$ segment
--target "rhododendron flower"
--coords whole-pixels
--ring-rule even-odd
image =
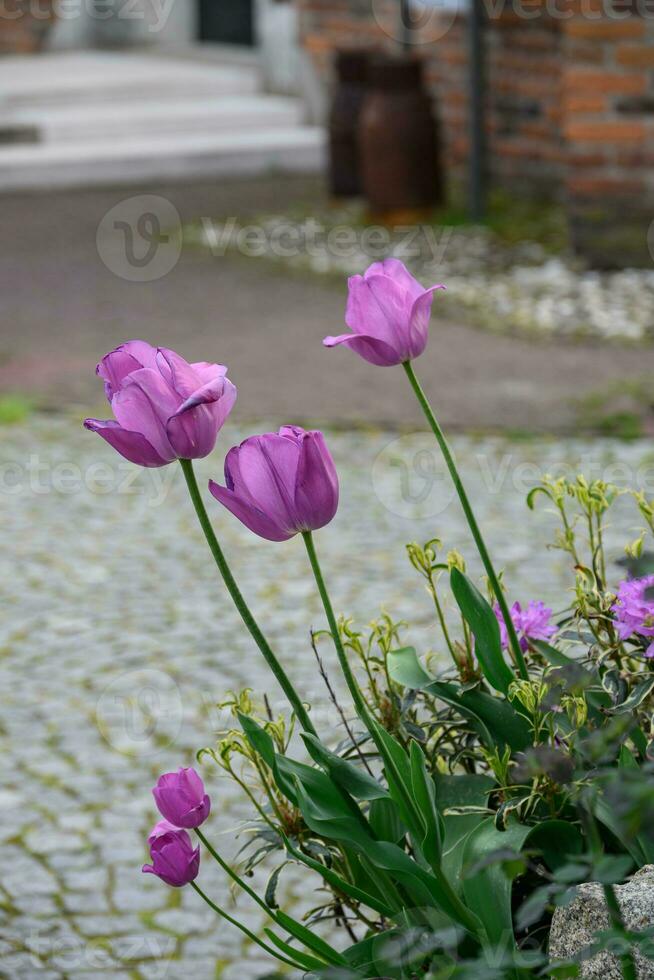
[[[548,641],[557,631],[556,626],[550,623],[552,612],[551,608],[545,606],[542,601],[530,601],[524,610],[519,602],[515,602],[510,610],[511,618],[519,638],[520,646],[524,653],[528,648],[530,640],[537,640]],[[508,635],[505,623],[500,609],[497,605],[493,608],[499,624],[502,648],[508,649]]]
[[[654,637],[654,598],[650,594],[650,590],[654,590],[654,574],[647,577],[622,581],[619,585],[616,600],[611,608],[614,614],[618,636],[622,641],[636,634],[645,637]],[[651,641],[645,652],[646,657],[654,657],[654,641]]]
[[[178,459],[192,459],[205,457],[213,450],[217,437],[236,400],[236,388],[226,377],[226,366],[201,362],[190,364],[172,350],[153,347],[144,341],[134,340],[119,347],[105,356],[97,366],[96,372],[105,381],[105,391],[116,420],[85,419],[84,426],[97,433],[123,456],[132,462],[147,467],[159,467]]]
[[[393,257],[371,265],[362,276],[357,275],[348,279],[348,298],[345,320],[352,333],[326,337],[323,342],[328,348],[344,343],[368,362],[380,366],[394,366],[417,357],[425,350],[428,338],[428,328],[434,291],[445,287],[437,285],[425,289],[408,271],[402,262]]]
[[[180,768],[177,772],[164,774],[160,777],[152,791],[157,807],[166,821],[179,828],[196,828],[204,822],[209,814],[211,806],[210,798],[205,792],[204,785],[198,773],[193,768]]]
[[[174,828],[170,829],[163,828],[161,822],[154,827],[148,838],[152,864],[142,866],[143,873],[154,874],[172,887],[182,887],[195,879],[199,873],[200,855],[199,846],[194,849],[189,834],[184,830]]]
[[[249,438],[228,452],[225,462],[225,488],[211,481],[209,487],[212,495],[253,532],[266,539],[274,541],[286,540],[300,532],[315,530],[329,523],[336,513],[339,496],[338,476],[322,432],[305,430],[295,426],[284,426],[279,431]]]

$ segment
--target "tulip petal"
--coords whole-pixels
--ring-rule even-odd
[[[177,455],[182,458],[202,458],[211,453],[215,445],[218,433],[226,420],[235,402],[237,393],[236,387],[222,375],[218,375],[194,391],[167,422],[166,434]]]
[[[427,344],[429,333],[429,323],[434,291],[446,288],[444,286],[436,285],[426,290],[417,298],[413,304],[409,321],[409,327],[411,358],[415,358],[422,354]]]
[[[329,336],[324,338],[323,345],[327,347],[332,347],[342,344],[352,349],[365,360],[374,365],[384,367],[392,366],[402,363],[403,358],[390,345],[379,338],[364,334],[353,333],[336,336]]]
[[[105,391],[109,402],[122,385],[124,379],[133,372],[143,367],[155,368],[156,349],[144,341],[134,340],[121,345],[106,355],[96,367],[96,372],[105,382]]]
[[[300,453],[298,442],[274,433],[269,433],[247,439],[240,445],[229,452],[225,462],[225,472],[227,487],[231,489],[245,502],[264,514],[278,527],[291,534],[296,525],[294,500],[296,476]]]
[[[406,291],[414,302],[424,291],[423,285],[411,275],[404,264],[398,259],[393,257],[389,257],[368,267],[364,274],[365,279],[375,275],[382,276],[386,276],[392,279]]]
[[[117,419],[125,428],[142,433],[161,455],[171,460],[177,455],[172,448],[166,432],[166,422],[178,409],[179,399],[169,387],[158,371],[147,369],[140,369],[127,377],[121,390],[117,392],[112,401],[112,408]]]
[[[182,401],[186,399],[203,384],[200,377],[194,369],[187,361],[174,351],[164,348],[159,348],[157,352],[157,367],[163,377]]]
[[[349,280],[349,288],[345,319],[348,327],[356,333],[373,336],[386,342],[400,354],[405,352],[408,346],[407,325],[412,305],[411,297],[404,288],[393,280],[383,275],[373,275],[365,278],[358,276]]]
[[[301,442],[301,452],[296,481],[295,502],[297,515],[301,526],[307,530],[315,530],[324,526],[332,520],[338,507],[339,493],[338,478],[332,457],[326,445],[323,434],[319,431],[307,432]]]
[[[132,462],[145,467],[159,467],[167,464],[171,459],[162,457],[141,433],[127,430],[114,420],[85,419],[84,426],[88,429],[97,433],[125,458]]]
[[[210,481],[209,489],[213,496],[239,520],[254,533],[270,541],[284,541],[294,536],[295,530],[289,531],[278,525],[254,506],[237,495],[234,491]]]

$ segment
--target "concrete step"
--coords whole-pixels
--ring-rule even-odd
[[[223,95],[244,95],[256,93],[259,88],[259,74],[253,67],[236,64],[194,63],[190,61],[123,52],[92,52],[42,54],[35,57],[8,56],[0,59],[0,108],[5,112],[21,109],[54,106],[65,108],[148,99],[166,101],[193,100]]]
[[[127,139],[154,134],[210,134],[226,130],[288,128],[302,124],[302,103],[298,99],[261,95],[245,95],[225,96],[221,95],[214,98],[202,98],[170,101],[143,99],[108,104],[80,105],[68,107],[54,106],[18,110],[3,116],[0,112],[0,129],[37,131],[40,140],[46,143],[100,141],[112,139]]]
[[[154,135],[141,139],[0,146],[0,192],[22,189],[131,184],[155,180],[185,180],[195,178],[262,175],[268,172],[319,173],[325,166],[325,133],[320,127],[293,127],[251,130],[228,130],[207,135]]]

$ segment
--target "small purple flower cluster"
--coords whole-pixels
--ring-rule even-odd
[[[208,817],[211,807],[210,797],[205,793],[203,782],[197,772],[191,768],[181,768],[175,773],[168,773],[161,776],[152,791],[157,807],[163,818],[154,827],[148,837],[152,864],[143,866],[143,872],[155,875],[172,887],[181,887],[195,880],[199,872],[200,858],[199,845],[194,850],[188,830],[199,827]]]
[[[537,640],[548,641],[557,631],[556,626],[550,623],[553,611],[541,601],[530,601],[524,611],[519,601],[515,602],[510,610],[511,618],[519,638],[520,646],[523,652],[529,648],[530,640]],[[496,605],[494,609],[500,629],[502,648],[507,649],[509,645],[507,629],[500,608]]]
[[[654,638],[654,574],[643,578],[625,580],[619,583],[616,601],[612,607],[612,611],[615,615],[615,619],[619,640],[625,640],[635,635],[650,638]],[[654,657],[654,639],[644,652],[646,657]]]

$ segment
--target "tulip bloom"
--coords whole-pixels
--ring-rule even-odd
[[[142,866],[143,873],[154,874],[172,887],[182,887],[195,879],[199,873],[200,855],[199,846],[194,849],[189,834],[184,830],[174,828],[168,829],[161,826],[165,822],[159,822],[148,837],[152,864]]]
[[[152,791],[157,807],[164,819],[177,828],[196,828],[204,822],[209,814],[211,806],[210,798],[205,792],[204,785],[198,773],[193,768],[181,768],[175,773],[168,773],[161,776]]]
[[[212,495],[253,532],[266,539],[274,541],[286,540],[298,533],[318,529],[331,521],[337,510],[339,493],[338,480],[333,460],[321,432],[304,430],[294,426],[284,426],[279,431],[249,438],[229,452],[225,461],[226,488],[210,481],[209,487]]]
[[[122,345],[105,356],[95,370],[105,383],[105,391],[116,420],[85,419],[84,427],[96,432],[124,457],[137,464],[148,467],[159,467],[178,459],[205,458],[213,449],[218,435],[236,400],[236,388],[226,377],[226,366],[201,362],[190,364],[172,350],[153,347],[143,341],[134,340]]]
[[[391,258],[371,265],[362,276],[358,275],[348,279],[348,298],[345,320],[352,333],[326,337],[322,343],[328,347],[344,344],[352,349],[364,359],[377,366],[393,366],[417,358],[426,348],[433,292],[444,287],[437,284],[425,290],[398,259]]]

